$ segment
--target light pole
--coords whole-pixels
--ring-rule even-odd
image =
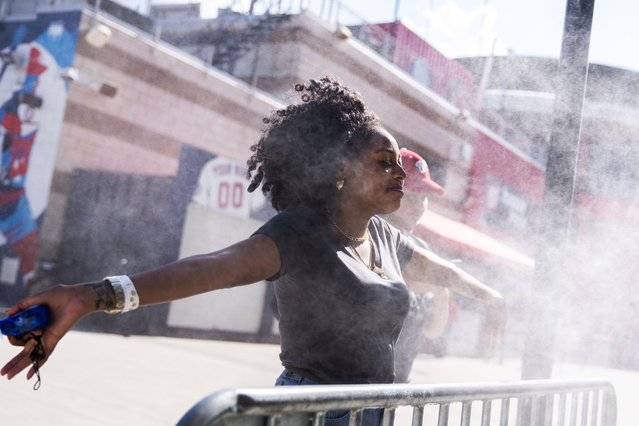
[[[567,4],[555,97],[551,141],[545,173],[545,187],[540,238],[537,251],[529,332],[522,364],[522,378],[550,378],[552,374],[552,356],[555,334],[556,309],[562,307],[562,296],[565,292],[565,283],[562,279],[564,260],[567,256],[565,249],[569,235],[577,159],[588,68],[588,57],[594,0],[568,0]]]

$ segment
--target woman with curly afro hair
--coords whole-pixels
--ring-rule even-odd
[[[9,315],[37,304],[47,304],[51,312],[51,322],[40,339],[45,356],[40,365],[46,362],[57,343],[80,318],[92,312],[126,312],[139,306],[166,302],[214,290],[269,280],[274,282],[280,318],[281,358],[284,369],[276,385],[394,383],[393,349],[409,307],[409,291],[404,281],[443,283],[452,290],[483,302],[486,309],[484,337],[491,346],[503,331],[504,307],[501,295],[450,263],[416,246],[379,216],[398,210],[403,196],[404,173],[398,144],[357,93],[330,77],[295,86],[302,101],[275,112],[264,120],[266,125],[249,161],[250,191],[261,188],[279,213],[257,230],[251,237],[216,252],[194,256],[148,271],[128,276],[113,276],[101,281],[55,287],[21,301],[8,311]],[[24,346],[24,350],[5,365],[0,373],[11,378],[31,364],[30,353],[35,342],[11,336],[11,343]],[[349,412],[326,413],[326,424],[348,424]],[[365,410],[363,423],[373,425],[380,422],[380,410]],[[29,379],[35,372],[33,368],[26,374]],[[424,289],[410,288],[417,293]]]
[[[355,159],[380,124],[376,115],[367,109],[359,94],[331,79],[325,78],[319,81],[311,80],[310,85],[297,84],[295,90],[302,93],[302,103],[289,106],[285,109],[275,111],[263,121],[267,124],[258,143],[251,148],[255,153],[248,162],[249,174],[255,171],[249,190],[253,191],[261,185],[264,193],[269,195],[275,210],[282,211],[293,204],[303,204],[324,210],[339,192],[336,187],[337,176],[341,158]]]

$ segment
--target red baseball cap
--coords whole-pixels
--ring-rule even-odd
[[[427,163],[419,154],[405,148],[401,148],[400,152],[402,159],[402,164],[407,176],[404,182],[404,187],[406,190],[418,193],[434,192],[440,195],[444,195],[444,188],[432,180]]]

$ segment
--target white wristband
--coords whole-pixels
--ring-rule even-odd
[[[120,312],[124,313],[135,309],[139,307],[139,297],[136,289],[133,283],[129,277],[125,275],[115,276],[106,277],[105,280],[109,282],[114,288],[119,287],[121,288],[124,295],[123,305]]]

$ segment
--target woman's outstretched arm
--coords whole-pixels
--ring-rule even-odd
[[[454,264],[425,249],[416,248],[413,256],[404,270],[403,274],[407,283],[413,286],[410,290],[421,293],[428,289],[428,284],[443,286],[461,295],[481,302],[485,310],[485,319],[482,340],[487,347],[492,348],[503,341],[504,332],[506,321],[506,306],[503,298],[499,292],[489,287]]]
[[[258,282],[274,275],[279,271],[281,262],[278,249],[273,240],[263,235],[256,235],[250,238],[213,253],[189,257],[152,270],[131,275],[131,279],[139,296],[140,305],[150,305],[171,301],[222,288],[226,288]],[[91,313],[105,310],[115,304],[115,295],[110,285],[104,281],[95,281],[73,285],[59,285],[22,300],[7,311],[7,315],[12,315],[33,305],[44,304],[49,307],[51,314],[51,321],[42,334],[41,341],[44,348],[45,356],[40,365],[45,363],[62,337],[84,316]],[[11,360],[0,370],[0,374],[12,378],[31,364],[30,354],[36,344],[33,339],[27,340],[9,335],[11,343],[18,346],[23,346],[23,350]],[[33,368],[27,373],[27,378],[31,378],[35,372]]]

